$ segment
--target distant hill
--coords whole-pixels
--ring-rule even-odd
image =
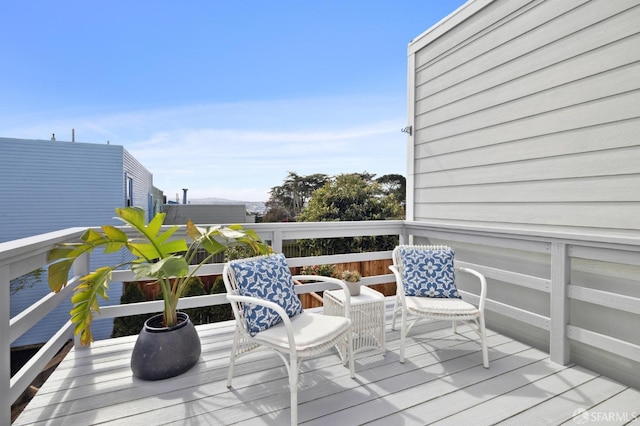
[[[245,204],[247,212],[256,212],[262,214],[265,212],[265,202],[231,200],[212,197],[213,198],[208,198],[192,199],[188,200],[188,204]]]

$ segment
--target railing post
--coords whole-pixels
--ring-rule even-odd
[[[90,273],[90,255],[86,253],[77,258],[74,262],[73,267],[73,275],[82,277]],[[80,336],[74,333],[74,347],[76,350],[86,348],[89,346],[81,344],[80,340]]]
[[[278,229],[274,230],[273,234],[272,245],[271,243],[272,248],[275,253],[281,253],[283,249],[283,247],[282,230]]]
[[[399,244],[402,245],[406,244],[410,244],[410,237],[407,231],[406,227],[406,223],[403,223],[402,230],[400,234],[399,232]]]
[[[571,272],[571,261],[568,252],[568,248],[565,243],[553,242],[551,245],[551,281],[550,304],[550,359],[555,362],[564,365],[569,364],[570,356],[569,341],[567,335],[567,327],[569,320],[569,308],[568,285],[570,284]]]
[[[10,358],[11,358],[9,330],[10,324],[10,267],[7,265],[0,267],[0,405],[0,425],[11,425],[11,406],[13,402],[10,399],[11,373],[10,366],[11,368]]]

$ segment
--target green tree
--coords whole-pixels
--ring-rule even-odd
[[[271,199],[264,204],[266,209],[265,214],[261,217],[262,222],[290,222],[294,220],[291,214],[286,208],[280,206],[278,202]]]
[[[301,176],[294,172],[289,171],[287,176],[282,185],[273,187],[270,192],[270,197],[266,204],[267,210],[263,219],[264,222],[272,222],[296,220],[296,218],[304,208],[314,191],[321,187],[331,179],[326,174],[314,174],[306,176]]]
[[[395,194],[386,192],[382,185],[374,179],[375,175],[367,173],[352,173],[339,175],[314,192],[307,205],[298,217],[298,221],[353,221],[403,219],[404,211]],[[325,239],[304,240],[300,243],[315,254],[345,253],[349,252],[368,251],[393,248],[397,243],[397,236],[376,236],[374,237],[356,237]]]
[[[397,199],[386,194],[381,184],[371,179],[371,175],[365,174],[352,173],[339,175],[314,193],[307,205],[298,217],[298,221],[352,221],[400,219],[404,216],[404,212]]]
[[[380,177],[375,180],[381,185],[384,194],[390,196],[394,196],[403,208],[406,204],[406,179],[404,176],[397,174],[388,174]]]

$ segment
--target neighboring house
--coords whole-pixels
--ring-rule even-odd
[[[189,218],[196,224],[228,224],[251,223],[255,222],[255,216],[247,214],[245,204],[168,204],[163,206],[163,211],[166,213],[165,224],[173,224],[182,225],[186,224]]]
[[[121,146],[116,145],[5,138],[0,138],[0,197],[2,204],[0,211],[0,242],[12,240],[72,227],[98,226],[111,223],[117,225],[121,223],[114,220],[115,208],[129,205],[141,207],[151,215],[158,208],[157,198],[162,195],[153,186],[152,174]],[[11,316],[22,311],[49,291],[45,274],[40,282],[32,277],[13,283],[12,287],[24,287],[11,295]],[[48,316],[46,322],[40,324],[15,342],[13,346],[39,344],[51,337],[51,330],[58,330],[63,322],[68,320],[69,305],[57,309]],[[98,321],[95,330],[95,338],[105,338],[110,336],[112,321]],[[122,289],[118,283],[113,283],[109,292],[109,303],[118,303]],[[118,255],[101,255],[91,262],[100,263],[118,261]]]
[[[408,44],[408,99],[410,135],[409,139],[407,219],[467,229],[491,229],[502,236],[514,233],[531,236],[558,236],[559,241],[571,241],[572,235],[603,240],[640,234],[640,0],[572,0],[472,0]],[[480,244],[480,238],[454,242],[461,260],[543,277],[548,274],[549,253],[514,243],[497,247]],[[592,289],[613,289],[633,297],[640,297],[640,266],[590,260],[587,256],[570,260],[572,283]],[[612,334],[625,341],[638,342],[637,318],[623,311],[572,300],[570,321],[574,325]],[[572,343],[571,356],[578,362],[619,379],[640,368],[640,364],[629,365],[629,360],[591,346]],[[532,286],[519,286],[517,295],[499,280],[489,282],[489,297],[548,317],[551,295]],[[534,327],[494,311],[488,313],[489,326],[544,348],[549,345],[549,331]]]

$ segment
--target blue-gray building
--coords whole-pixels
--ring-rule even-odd
[[[151,217],[162,202],[160,192],[153,187],[153,175],[122,146],[117,145],[6,138],[0,138],[0,242],[4,242],[71,227],[97,226],[109,223],[120,224],[114,219],[116,207],[135,206],[143,208]],[[12,283],[11,317],[22,311],[49,292],[46,282],[46,274],[37,274]],[[38,344],[47,340],[68,318],[70,304],[59,308],[50,314],[45,321],[14,342],[13,347]],[[113,321],[101,321],[95,323],[94,332],[96,339],[109,337]],[[118,303],[123,287],[118,283],[113,283],[109,292],[110,303]],[[106,263],[119,260],[116,255],[100,255],[94,262]]]

